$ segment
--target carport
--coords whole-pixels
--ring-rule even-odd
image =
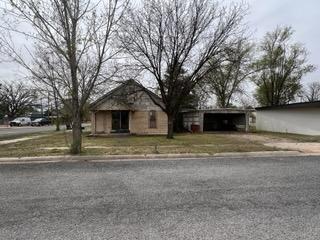
[[[244,128],[246,123],[246,114],[244,113],[204,113],[203,126],[203,131],[236,131],[240,129],[240,128]]]
[[[249,120],[250,114],[255,110],[249,109],[208,109],[206,110],[192,110],[183,112],[183,124],[184,128],[190,131],[197,128],[199,132],[220,131],[249,131]]]

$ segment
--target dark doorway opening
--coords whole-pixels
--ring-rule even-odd
[[[112,111],[112,132],[117,133],[128,133],[129,131],[129,111]]]
[[[204,122],[203,131],[236,131],[240,129],[236,126],[243,126],[245,129],[246,119],[245,114],[235,113],[205,113],[204,116]]]

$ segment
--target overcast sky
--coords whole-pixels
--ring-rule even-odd
[[[292,26],[295,32],[293,37],[295,41],[302,43],[306,47],[310,54],[308,58],[310,63],[315,65],[318,69],[313,73],[306,75],[303,82],[320,81],[320,29],[319,25],[320,13],[320,0],[248,0],[250,7],[250,14],[248,18],[249,24],[252,29],[255,39],[260,40],[266,32],[275,29],[278,24],[282,26],[287,25]]]
[[[303,43],[310,53],[309,58],[309,62],[317,66],[318,70],[304,77],[304,82],[316,81],[320,81],[320,28],[318,22],[320,18],[320,0],[246,0],[250,5],[250,14],[247,19],[247,21],[253,33],[253,38],[257,41],[259,41],[267,31],[271,31],[278,25],[291,25],[295,31],[294,40]],[[8,64],[0,63],[0,79],[6,79],[8,80],[21,78],[21,68],[13,64]]]

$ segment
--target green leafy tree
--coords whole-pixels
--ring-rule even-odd
[[[314,70],[314,66],[307,64],[307,51],[301,44],[292,42],[293,31],[291,27],[278,27],[272,32],[267,33],[262,42],[260,47],[261,51],[261,55],[255,63],[254,68],[257,72],[252,76],[253,81],[257,86],[257,88],[255,96],[259,104],[263,106],[270,106],[286,104],[295,99],[296,96],[302,87],[301,80],[304,75]]]
[[[182,95],[181,104],[179,107],[179,110],[184,109],[196,109],[198,106],[198,102],[200,101],[199,90],[199,86],[198,88],[197,86],[193,89],[187,94],[183,96]],[[181,71],[177,77],[177,78],[180,82],[184,82],[189,77],[187,71],[183,68],[182,67]],[[170,69],[168,69],[167,68],[166,73],[164,76],[164,84],[167,88],[170,84]],[[179,111],[178,110],[176,114],[178,114]],[[160,91],[159,87],[158,90],[159,91]]]

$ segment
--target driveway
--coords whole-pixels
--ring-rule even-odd
[[[101,163],[63,163],[12,165],[0,165],[0,239],[149,239],[153,240],[162,239],[250,239],[254,240],[265,239],[311,240],[320,239],[320,157],[291,157],[289,158],[270,158],[208,159],[169,161],[132,161]]]

